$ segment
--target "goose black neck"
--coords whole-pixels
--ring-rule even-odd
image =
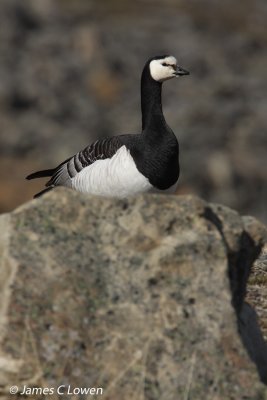
[[[162,102],[161,97],[162,87],[162,83],[154,80],[150,75],[149,66],[147,65],[144,69],[142,74],[141,81],[141,100],[142,122],[142,130],[145,131],[149,128],[152,130],[157,127],[165,125],[165,121],[164,116],[162,110]]]

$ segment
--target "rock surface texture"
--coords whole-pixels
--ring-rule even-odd
[[[250,268],[259,255],[266,236],[265,228],[252,218],[242,218],[235,212],[225,207],[206,203],[200,199],[188,196],[145,195],[128,200],[113,200],[82,195],[69,190],[59,189],[0,218],[0,255],[1,259],[0,322],[1,326],[0,381],[2,398],[9,398],[9,386],[16,385],[22,390],[22,386],[56,388],[60,385],[82,388],[103,388],[102,399],[142,400],[213,400],[266,399],[266,388],[259,380],[257,369],[262,379],[266,381],[265,345],[253,309],[244,302],[245,290]],[[48,398],[78,398],[73,395],[60,396],[55,393]],[[248,356],[248,352],[257,364],[257,368]]]

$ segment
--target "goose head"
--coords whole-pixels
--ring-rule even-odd
[[[149,68],[150,74],[153,80],[160,82],[185,75],[189,75],[189,72],[181,67],[174,56],[157,56],[152,58],[149,62]]]

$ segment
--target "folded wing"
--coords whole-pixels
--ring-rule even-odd
[[[123,144],[123,143],[119,135],[114,137],[98,140],[73,156],[66,160],[57,167],[53,169],[38,171],[27,176],[26,179],[33,179],[43,177],[51,176],[51,179],[46,184],[46,189],[36,194],[34,197],[38,197],[41,195],[57,186],[65,186],[70,187],[72,178],[73,178],[86,167],[94,163],[95,161],[103,159],[111,158]]]

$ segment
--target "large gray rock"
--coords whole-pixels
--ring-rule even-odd
[[[1,328],[0,381],[3,398],[8,398],[10,385],[18,385],[20,392],[24,386],[56,388],[60,385],[85,388],[94,387],[103,388],[103,399],[187,400],[266,399],[266,388],[259,380],[255,365],[249,358],[247,350],[256,363],[262,380],[266,380],[265,371],[265,347],[254,311],[244,303],[245,287],[251,265],[258,256],[266,236],[264,228],[251,218],[242,219],[237,213],[225,207],[208,204],[197,198],[154,195],[146,195],[122,201],[87,196],[68,190],[59,189],[0,218],[0,247],[1,265],[0,318]],[[50,398],[59,398],[56,393]]]

